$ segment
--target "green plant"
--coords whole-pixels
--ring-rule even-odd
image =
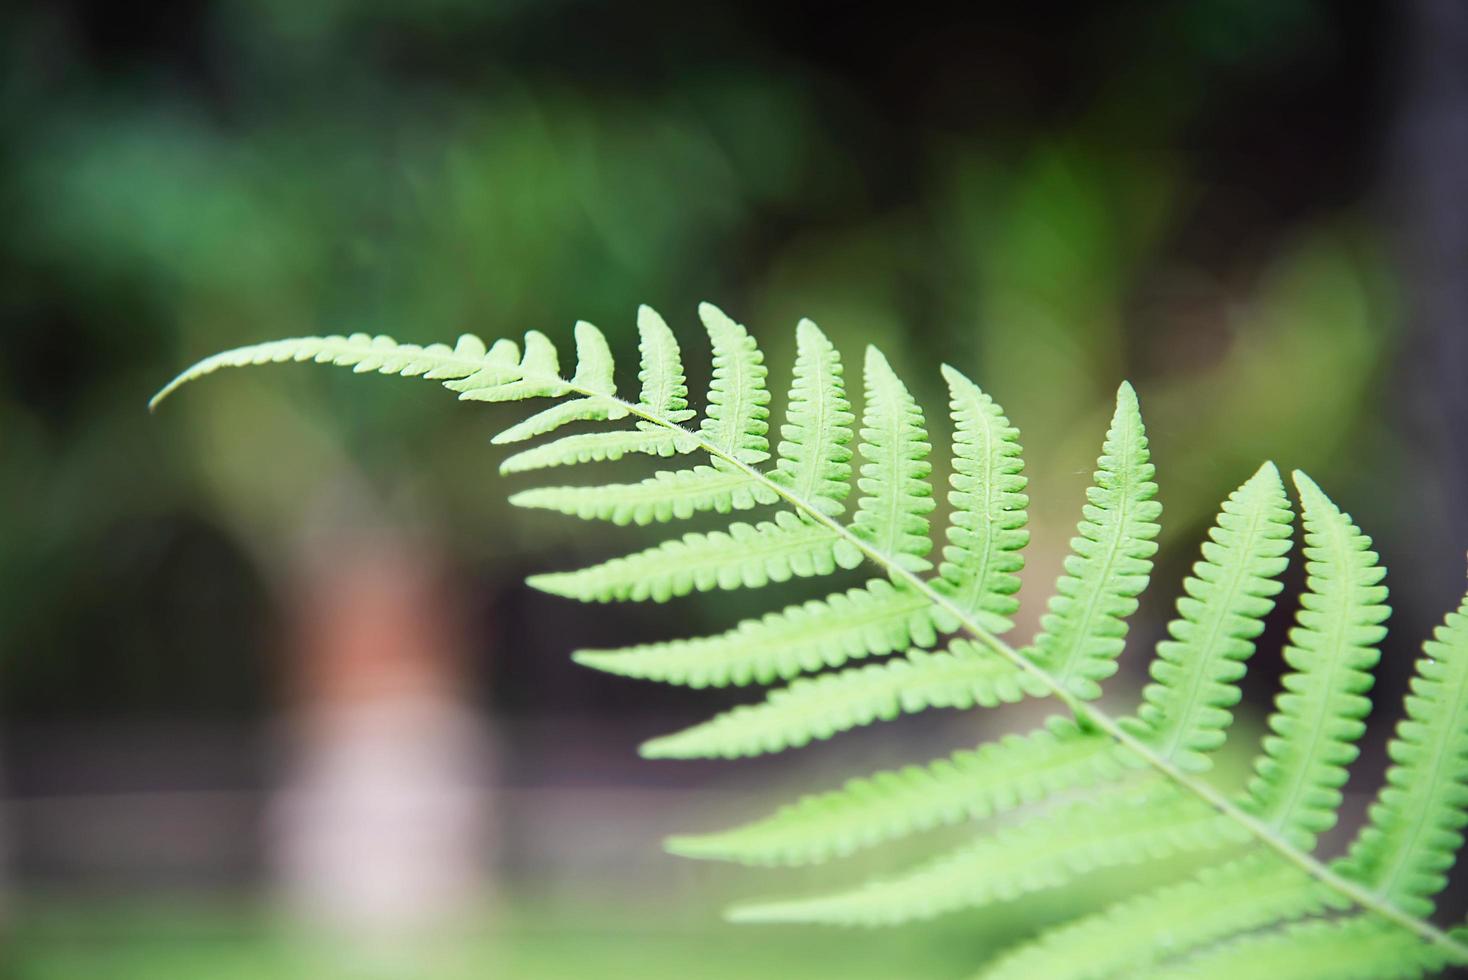
[[[309,360],[440,381],[467,400],[556,399],[553,405],[497,435],[500,444],[548,434],[571,421],[628,423],[556,438],[506,459],[507,474],[643,453],[706,459],[629,484],[525,489],[512,502],[623,524],[673,521],[700,512],[775,508],[769,519],[682,537],[584,570],[533,577],[537,588],[582,600],[667,599],[697,590],[752,588],[867,566],[876,572],[865,584],[744,622],[724,634],[576,654],[579,662],[614,673],[696,687],[790,682],[763,699],[644,746],[650,757],[743,756],[782,750],[897,714],[1052,697],[1068,711],[1039,729],[926,765],[881,773],[802,800],[746,827],[669,842],[682,855],[786,866],[824,861],[939,825],[1027,812],[908,872],[836,894],[736,908],[735,920],[889,924],[1061,887],[1086,872],[1182,854],[1196,861],[1193,876],[1058,927],[1004,954],[984,977],[1243,976],[1344,978],[1414,976],[1468,960],[1468,928],[1443,929],[1429,921],[1468,817],[1468,599],[1428,640],[1389,753],[1394,764],[1358,838],[1338,859],[1316,854],[1317,837],[1335,823],[1387,617],[1384,572],[1367,538],[1305,474],[1293,475],[1303,516],[1307,581],[1283,657],[1289,668],[1248,787],[1231,793],[1206,777],[1230,727],[1240,679],[1280,588],[1295,517],[1278,472],[1268,462],[1225,501],[1180,599],[1136,714],[1119,718],[1094,703],[1124,646],[1128,619],[1149,579],[1161,510],[1136,395],[1124,383],[1065,569],[1034,641],[1018,648],[1004,639],[1016,610],[1027,503],[1018,434],[992,400],[956,370],[944,366],[955,433],[946,544],[934,566],[928,516],[934,509],[923,412],[877,350],[866,351],[862,424],[855,434],[839,354],[810,321],[801,322],[787,415],[772,465],[763,356],[745,328],[705,304],[714,368],[704,416],[695,429],[677,343],[660,316],[641,310],[641,396],[634,402],[617,396],[609,347],[594,326],[576,324],[576,372],[563,379],[554,345],[532,331],[521,348],[507,340],[421,347],[363,335],[285,340],[218,354],[188,370],[155,397],[224,366]],[[854,443],[861,458],[855,514],[846,519]]]

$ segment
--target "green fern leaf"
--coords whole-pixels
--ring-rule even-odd
[[[571,386],[591,393],[585,396],[556,404],[501,432],[492,440],[496,445],[524,440],[548,433],[568,423],[582,421],[614,420],[626,417],[628,410],[615,396],[612,358],[604,336],[596,327],[583,321],[576,324],[574,330],[577,349],[577,371],[571,382]]]
[[[1153,499],[1157,489],[1146,436],[1135,394],[1128,383],[1118,389],[1116,408],[1083,513],[1065,568],[1033,645],[1032,659],[1077,697],[1088,701],[1100,696],[1099,682],[1114,674],[1126,634],[1126,619],[1137,608],[1137,596],[1147,587],[1162,506]]]
[[[571,387],[603,396],[615,396],[614,361],[604,334],[592,324],[579,320],[575,325],[573,331],[577,352],[577,369],[571,380]]]
[[[1393,764],[1364,829],[1341,866],[1342,872],[1409,914],[1425,918],[1434,912],[1433,898],[1447,885],[1446,875],[1463,843],[1463,827],[1468,821],[1468,600],[1466,596],[1458,610],[1450,614],[1424,647],[1424,657],[1418,660],[1406,704],[1406,713],[1387,749]]]
[[[738,907],[729,914],[734,922],[805,922],[844,925],[887,925],[921,919],[1059,887],[1080,876],[1094,871],[1243,843],[1248,837],[1241,829],[1206,806],[1168,787],[1155,785],[1070,804],[980,839],[904,875],[878,880],[854,890],[812,898]]]
[[[912,766],[850,781],[842,789],[806,797],[761,820],[720,833],[670,838],[668,851],[689,857],[768,865],[798,865],[818,863],[939,826],[986,818],[1068,791],[1117,778],[1125,770],[1125,757],[1104,737],[1080,728],[1068,719],[1055,718],[1045,727],[1024,736],[1013,735],[974,750],[965,750],[925,766]]]
[[[851,424],[854,418],[845,395],[842,364],[837,351],[811,320],[801,320],[797,328],[797,356],[788,400],[787,419],[781,429],[780,457],[770,479],[829,516],[840,516],[850,490]]]
[[[427,347],[398,343],[387,337],[354,334],[350,336],[307,337],[258,344],[226,351],[202,360],[176,377],[150,400],[150,407],[155,409],[166,398],[183,385],[224,368],[311,361],[352,368],[359,373],[370,372],[453,382],[480,375],[487,383],[502,384],[518,379],[518,349],[510,341],[500,341],[491,352],[478,337],[463,334],[453,348],[438,343]]]
[[[1364,695],[1373,682],[1370,672],[1379,658],[1376,646],[1386,633],[1382,623],[1388,616],[1384,575],[1369,540],[1303,473],[1293,474],[1302,503],[1308,582],[1284,658],[1293,671],[1281,680],[1285,691],[1280,695],[1250,789],[1250,805],[1259,817],[1305,851],[1313,848],[1316,835],[1334,826],[1349,763],[1359,754],[1354,744],[1364,731],[1363,719],[1371,705]]]
[[[1149,980],[1172,978],[1195,980],[1236,980],[1241,977],[1265,977],[1278,980],[1405,980],[1438,971],[1456,959],[1439,947],[1424,943],[1419,936],[1371,916],[1359,915],[1337,920],[1298,923],[1276,931],[1255,934],[1223,945],[1216,950],[1143,975]]]
[[[696,415],[688,406],[686,385],[679,346],[673,334],[661,316],[645,304],[638,312],[640,362],[639,379],[641,386],[639,405],[649,413],[673,423],[683,423]],[[643,419],[638,425],[648,428],[655,428],[653,423]]]
[[[1159,644],[1151,668],[1153,681],[1143,692],[1144,702],[1132,730],[1163,757],[1189,772],[1206,771],[1212,764],[1207,754],[1222,746],[1232,715],[1228,709],[1239,700],[1244,665],[1282,586],[1277,580],[1285,567],[1292,529],[1292,513],[1276,468],[1268,463],[1224,502],[1216,522],[1178,602],[1179,617],[1169,624],[1170,639]]]
[[[713,373],[709,390],[707,411],[700,430],[710,444],[742,463],[756,464],[768,458],[767,421],[770,396],[765,384],[767,372],[761,351],[743,325],[737,323],[712,304],[700,304],[699,312],[710,337],[713,353]],[[716,457],[716,466],[728,465]]]
[[[744,622],[720,635],[605,651],[581,651],[574,656],[579,663],[612,673],[697,687],[766,683],[838,665],[852,659],[890,653],[912,646],[930,647],[939,636],[932,626],[928,599],[913,590],[895,587],[885,580],[873,580],[866,585]]]
[[[691,453],[699,447],[695,437],[676,428],[660,426],[643,418],[634,430],[581,433],[530,449],[505,459],[500,472],[508,474],[555,466],[618,459],[630,453],[664,456]],[[587,324],[578,324],[578,376],[573,381],[598,394],[557,405],[495,437],[498,444],[540,435],[569,421],[624,417],[628,409],[613,399],[611,409],[603,408],[614,393],[611,354],[599,332],[589,333]],[[695,415],[687,406],[687,391],[678,345],[661,317],[645,305],[639,311],[641,365],[638,378],[643,386],[637,408],[673,423],[682,423]]]
[[[989,707],[1047,694],[1037,680],[1003,658],[960,638],[945,651],[929,652],[918,649],[886,662],[798,680],[788,687],[770,692],[762,703],[734,708],[700,725],[645,743],[642,752],[648,758],[740,757],[780,751],[830,737],[847,730],[934,707],[964,709],[977,705]]]
[[[577,571],[531,576],[529,584],[545,592],[585,601],[646,600],[662,601],[697,590],[756,588],[797,577],[830,575],[838,566],[850,568],[860,563],[860,556],[837,548],[839,537],[827,527],[806,522],[789,512],[778,512],[773,521],[752,525],[734,522],[727,531],[692,533],[638,553]]]
[[[852,532],[903,569],[917,573],[932,566],[924,557],[931,548],[927,516],[935,507],[927,477],[932,468],[925,460],[930,449],[920,408],[877,349],[868,347],[864,375],[866,401],[859,448],[864,460],[858,485],[864,494],[859,500]]]
[[[1012,427],[997,403],[959,372],[945,364],[941,370],[950,388],[950,409],[955,428],[949,500],[953,508],[936,589],[997,636],[1013,628],[1011,617],[1018,608],[1019,572],[1023,567],[1022,549],[1028,544],[1026,483],[1017,429]],[[958,620],[946,617],[941,621],[945,629],[958,630]],[[938,607],[940,617],[948,611]]]
[[[774,503],[779,499],[774,491],[754,477],[739,471],[701,465],[686,469],[660,472],[638,483],[580,487],[547,487],[530,489],[510,496],[510,504],[521,507],[547,509],[582,518],[610,521],[616,525],[661,523],[691,517],[697,513],[711,511],[726,513]]]
[[[1027,980],[1041,976],[1049,980],[1096,980],[1129,974],[1239,933],[1303,917],[1323,910],[1334,896],[1303,871],[1270,855],[1254,855],[1204,869],[1185,882],[1163,887],[1052,930],[1000,959],[975,980]],[[1335,908],[1345,908],[1344,900],[1334,899]]]
[[[1364,830],[1344,858],[1328,863],[1314,853],[1315,837],[1335,821],[1387,612],[1381,571],[1367,539],[1305,476],[1295,474],[1303,511],[1307,582],[1285,657],[1290,669],[1247,794],[1235,800],[1204,779],[1209,757],[1226,736],[1245,663],[1278,591],[1293,519],[1277,473],[1267,464],[1225,502],[1180,600],[1136,717],[1120,718],[1093,704],[1123,649],[1128,620],[1150,576],[1160,509],[1136,395],[1123,384],[1064,574],[1031,646],[1010,647],[1027,504],[1018,435],[993,400],[955,370],[944,367],[954,428],[946,541],[936,573],[928,561],[933,504],[923,411],[878,351],[866,353],[857,508],[848,520],[853,431],[839,354],[815,325],[803,320],[777,458],[769,466],[767,368],[747,330],[707,304],[701,310],[715,361],[706,414],[694,430],[679,345],[656,312],[639,311],[640,400],[618,397],[611,351],[598,329],[576,325],[577,370],[564,379],[554,344],[533,330],[523,340],[418,346],[363,334],[282,341],[232,350],[197,363],[156,396],[223,367],[303,360],[437,381],[470,401],[552,398],[551,405],[501,432],[500,444],[543,437],[574,421],[595,428],[528,447],[502,464],[507,473],[643,455],[698,455],[694,465],[626,483],[524,489],[512,502],[627,525],[780,505],[778,512],[692,534],[582,570],[535,577],[535,586],[585,600],[666,599],[695,590],[768,586],[872,563],[867,584],[745,621],[720,634],[577,654],[579,661],[613,673],[699,687],[795,681],[755,702],[646,745],[647,755],[686,757],[774,752],[903,713],[1054,696],[1074,717],[921,767],[885,772],[801,800],[743,828],[669,841],[676,853],[754,863],[807,865],[937,826],[1033,807],[953,853],[850,892],[736,910],[736,918],[880,924],[918,918],[1061,886],[1089,872],[1184,852],[1202,869],[1194,876],[1077,919],[1007,953],[990,976],[1206,975],[1411,977],[1448,963],[1468,965],[1468,930],[1444,931],[1428,920],[1468,820],[1468,599],[1427,644],[1390,754],[1394,764]],[[1217,861],[1205,852],[1246,846],[1239,860]]]
[[[493,444],[500,445],[527,440],[550,432],[566,424],[584,421],[598,421],[625,416],[626,410],[615,402],[601,397],[586,397],[556,404],[519,423],[496,434],[491,440]]]
[[[487,367],[466,378],[446,381],[444,386],[457,392],[462,400],[493,402],[517,401],[532,398],[553,398],[569,394],[573,389],[561,378],[557,349],[544,334],[534,330],[526,332],[524,351],[517,366]],[[505,342],[498,342],[488,355],[492,361],[498,351],[503,351],[507,361],[514,348]],[[369,361],[357,365],[357,371],[382,370]]]
[[[617,460],[628,454],[641,454],[666,457],[694,452],[698,443],[690,437],[664,429],[648,430],[634,429],[603,432],[581,433],[560,438],[523,451],[506,458],[500,466],[500,472],[506,475],[551,467],[571,465],[595,461]]]

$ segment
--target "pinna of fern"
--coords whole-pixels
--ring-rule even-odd
[[[1137,711],[1118,716],[1095,703],[1125,646],[1129,619],[1150,579],[1161,510],[1137,395],[1123,383],[1061,577],[1031,642],[1011,644],[1028,504],[1019,435],[998,404],[955,368],[943,366],[953,432],[946,526],[937,542],[926,414],[878,350],[863,358],[860,417],[853,412],[841,355],[814,323],[802,320],[784,418],[771,447],[767,369],[753,336],[717,308],[702,306],[714,367],[703,416],[694,426],[679,344],[661,317],[645,306],[638,315],[641,390],[635,399],[619,394],[610,347],[595,326],[576,324],[576,368],[567,378],[547,337],[420,346],[364,335],[290,339],[227,351],[194,365],[154,398],[222,367],[304,360],[437,381],[469,401],[551,400],[551,405],[495,436],[501,444],[555,435],[505,459],[502,471],[517,475],[642,455],[683,462],[635,482],[527,487],[510,497],[514,504],[619,524],[673,523],[703,512],[752,512],[721,530],[689,532],[592,567],[532,577],[536,588],[586,602],[671,599],[696,591],[767,588],[773,595],[787,580],[843,577],[823,599],[774,607],[719,633],[575,654],[580,663],[619,675],[687,686],[769,686],[747,704],[643,746],[651,757],[738,757],[780,751],[905,714],[1052,698],[1062,711],[1040,727],[929,762],[851,780],[733,829],[670,840],[670,850],[689,857],[773,865],[822,863],[943,825],[972,825],[971,839],[906,871],[834,893],[746,905],[732,910],[734,920],[887,925],[1059,888],[1101,869],[1182,858],[1185,877],[1060,925],[998,953],[981,977],[1237,976],[1310,977],[1416,977],[1468,960],[1468,927],[1435,924],[1433,910],[1468,823],[1468,598],[1428,640],[1388,752],[1393,765],[1354,843],[1338,858],[1320,852],[1317,839],[1335,823],[1364,720],[1387,611],[1384,572],[1367,536],[1302,472],[1293,476],[1301,516],[1306,579],[1283,656],[1287,668],[1248,787],[1233,793],[1209,780],[1214,755],[1227,739],[1247,662],[1278,597],[1294,534],[1294,510],[1279,472],[1268,462],[1223,501],[1156,651]]]

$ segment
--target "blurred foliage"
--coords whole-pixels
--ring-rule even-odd
[[[271,600],[302,524],[336,512],[413,525],[464,563],[517,570],[526,546],[505,516],[484,421],[425,392],[290,371],[217,383],[150,420],[141,404],[175,368],[219,347],[282,335],[366,329],[416,341],[565,329],[580,316],[604,326],[626,362],[636,302],[657,304],[686,335],[695,302],[713,298],[755,326],[781,369],[791,322],[809,314],[846,348],[880,342],[931,402],[939,357],[960,363],[1002,400],[1031,445],[1038,543],[1058,555],[1117,379],[1130,375],[1150,409],[1173,539],[1183,539],[1257,457],[1328,466],[1345,433],[1358,431],[1393,340],[1392,276],[1361,209],[1372,135],[1364,110],[1377,64],[1361,54],[1380,15],[1372,4],[1120,3],[1058,23],[1047,14],[969,12],[896,20],[882,9],[841,6],[802,14],[781,7],[492,3],[175,3],[133,12],[76,0],[1,14],[7,64],[0,114],[9,154],[0,188],[4,208],[0,430],[3,492],[0,637],[7,670],[0,701],[11,714],[214,711],[264,702],[260,647],[271,643]],[[187,669],[206,644],[224,682]],[[84,698],[101,661],[107,682]]]

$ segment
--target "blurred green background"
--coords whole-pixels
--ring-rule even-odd
[[[694,310],[706,298],[752,326],[783,388],[797,318],[811,316],[852,356],[876,342],[930,407],[943,404],[937,364],[957,364],[1002,402],[1026,437],[1035,537],[1024,588],[1032,618],[1064,551],[1118,381],[1132,379],[1147,411],[1166,513],[1160,569],[1127,658],[1134,678],[1216,502],[1266,458],[1311,471],[1372,534],[1393,571],[1396,634],[1378,688],[1388,718],[1417,641],[1460,594],[1468,535],[1468,79],[1468,17],[1455,1],[1216,0],[942,8],[849,4],[173,0],[142,6],[63,0],[0,13],[0,215],[0,749],[3,753],[7,977],[387,975],[459,976],[959,976],[987,950],[1062,914],[1077,895],[891,935],[733,929],[716,917],[724,898],[800,886],[799,879],[688,866],[658,853],[661,834],[738,821],[800,786],[824,786],[883,762],[924,758],[1017,723],[976,717],[905,721],[796,759],[734,767],[638,762],[635,744],[735,700],[603,678],[569,665],[572,648],[708,630],[759,607],[759,597],[702,596],[666,610],[571,609],[522,588],[526,572],[602,558],[648,534],[511,513],[489,436],[510,416],[418,386],[295,367],[221,376],[148,416],[146,398],[186,363],[222,348],[286,335],[363,331],[420,342],[539,329],[564,342],[578,317],[606,330],[624,367],[635,363],[635,306],[657,306],[684,340],[695,392],[708,371]],[[445,765],[447,856],[383,816],[343,858],[330,829],[420,790],[335,776],[342,758],[372,761],[398,731]],[[368,951],[340,960],[334,939],[402,919],[430,923],[435,952]],[[1249,681],[1261,706],[1277,669],[1270,653]],[[398,898],[359,907],[339,896],[376,888]],[[369,867],[405,838],[394,872]]]

